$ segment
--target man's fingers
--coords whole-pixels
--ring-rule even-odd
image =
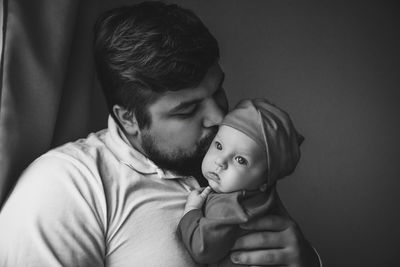
[[[261,263],[265,266],[286,266],[287,259],[286,258],[286,252],[282,249],[272,249],[267,251],[263,250],[250,251],[238,252],[233,252],[231,255],[231,261],[237,264],[248,265],[258,265]]]
[[[257,232],[255,233],[251,233],[243,236],[237,239],[232,249],[235,250],[242,250],[261,249],[265,248],[266,249],[281,248],[285,245],[284,241],[285,235],[281,232]]]
[[[291,225],[292,221],[289,219],[285,217],[276,215],[268,215],[251,221],[245,224],[241,224],[241,228],[249,230],[259,230],[278,231],[282,231],[286,229]]]

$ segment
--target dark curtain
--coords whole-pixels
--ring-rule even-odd
[[[92,25],[99,12],[99,6],[97,0],[37,0],[33,1],[25,0],[1,0],[0,21],[2,30],[1,41],[0,134],[0,204],[3,202],[18,177],[25,167],[37,157],[53,147],[67,141],[86,136],[90,127],[90,119],[95,83],[91,46],[92,42]]]

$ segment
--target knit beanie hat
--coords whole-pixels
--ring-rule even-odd
[[[252,138],[265,151],[266,155],[268,171],[267,182],[268,187],[276,182],[277,180],[289,175],[293,172],[300,158],[300,145],[305,138],[297,132],[288,114],[279,108],[264,99],[246,99],[239,102],[234,109],[227,114],[221,123],[221,125],[229,126],[242,132]]]

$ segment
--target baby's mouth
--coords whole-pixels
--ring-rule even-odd
[[[213,172],[207,172],[207,178],[214,181],[215,182],[219,182],[220,180],[219,175]]]

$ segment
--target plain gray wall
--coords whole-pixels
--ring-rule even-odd
[[[230,0],[218,1],[183,0],[173,1],[191,9],[199,15],[219,41],[221,50],[221,63],[226,73],[225,86],[232,106],[241,98],[256,97],[265,97],[288,111],[300,132],[307,138],[302,147],[302,157],[295,174],[279,183],[279,191],[291,214],[320,253],[325,267],[348,266],[398,266],[398,254],[400,247],[400,221],[399,217],[400,165],[399,159],[400,129],[398,115],[400,111],[400,38],[399,11],[394,2],[380,1],[315,1],[305,3],[301,1],[238,1]],[[93,112],[93,128],[99,128],[105,124],[103,101],[100,96]]]

